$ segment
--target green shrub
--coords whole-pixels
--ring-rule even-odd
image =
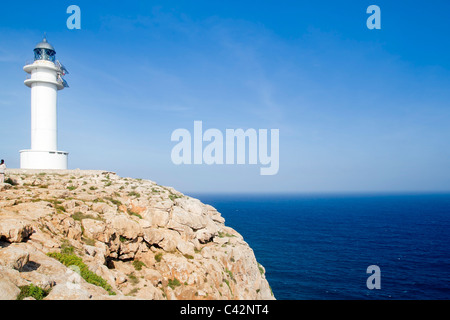
[[[232,271],[231,271],[227,268],[226,267],[225,271],[230,277],[232,280],[236,281],[234,278]]]
[[[264,275],[264,269],[261,264],[258,263],[258,268],[260,272],[261,275]]]
[[[117,294],[113,291],[111,286],[104,279],[88,269],[88,266],[83,262],[81,258],[74,254],[66,253],[62,253],[64,252],[58,253],[54,252],[46,254],[50,257],[54,258],[63,264],[68,267],[73,266],[71,265],[78,267],[80,271],[80,276],[87,282],[99,286],[103,288],[111,295]]]
[[[133,191],[131,192],[130,193],[129,191],[128,196],[133,197],[131,196],[136,196],[138,199],[140,196],[141,195],[137,192]]]
[[[169,196],[170,200],[174,201],[175,199],[183,197],[175,194],[170,194]]]
[[[117,206],[121,206],[122,204],[122,202],[118,200],[111,197],[106,197],[105,199],[110,201],[112,203]]]
[[[143,262],[138,260],[134,260],[133,263],[133,267],[134,265],[135,270],[139,271],[142,270],[142,267],[146,266]]]
[[[100,217],[97,217],[89,214],[85,214],[81,212],[78,211],[71,215],[71,216],[74,220],[82,222],[81,221],[84,219],[91,219],[100,221],[104,221],[104,218]]]
[[[37,300],[41,300],[47,296],[49,294],[50,290],[45,290],[39,287],[32,284],[25,286],[19,286],[20,292],[16,299],[18,300],[22,300],[27,297],[32,297]]]
[[[181,282],[176,278],[172,279],[169,279],[168,282],[168,286],[173,289],[176,287],[181,285]]]
[[[219,231],[218,234],[219,238],[230,237],[234,237],[236,236],[225,232]]]
[[[135,212],[128,208],[127,207],[127,212],[128,214],[134,216],[132,215],[139,217],[137,218],[143,219],[141,215],[140,214]]]
[[[223,282],[225,282],[229,289],[232,295],[233,295],[233,294],[229,281],[227,279],[223,279]]]
[[[93,239],[88,238],[84,237],[81,237],[81,240],[86,244],[91,246],[95,246],[96,241]]]
[[[160,252],[160,253],[155,254],[155,260],[158,262],[160,262],[162,258],[163,254],[163,253]]]
[[[133,285],[137,285],[139,283],[139,279],[133,274],[135,273],[131,273],[127,275],[131,284]]]
[[[55,205],[55,209],[59,212],[65,212],[65,207],[60,205]]]
[[[74,254],[74,252],[75,248],[72,246],[68,240],[63,240],[61,246],[61,253],[66,254]]]

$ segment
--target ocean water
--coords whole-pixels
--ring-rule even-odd
[[[226,220],[226,225],[236,229],[253,249],[257,259],[266,269],[266,276],[276,298],[281,300],[318,299],[450,299],[450,194],[378,195],[214,195],[198,194],[193,196],[215,207]],[[369,265],[377,265],[381,271],[381,289],[369,290],[366,285],[367,278],[371,275],[366,273]]]

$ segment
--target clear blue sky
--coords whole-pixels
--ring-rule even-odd
[[[193,1],[76,1],[8,1],[0,5],[0,157],[5,159],[9,167],[19,167],[19,150],[30,148],[30,89],[23,84],[26,75],[22,68],[26,61],[33,58],[32,50],[45,31],[58,56],[71,73],[66,78],[71,87],[58,94],[59,149],[69,151],[69,168],[112,170],[123,176],[149,179],[185,192],[335,192],[370,191],[450,191],[450,1]],[[276,176],[259,176],[260,165],[173,165],[170,156],[174,143],[170,141],[171,133],[178,128],[193,130],[194,120],[202,120],[204,128],[280,129],[280,170]],[[81,9],[81,30],[68,30],[66,7],[76,3]],[[374,3],[381,8],[381,30],[368,30],[366,8]]]

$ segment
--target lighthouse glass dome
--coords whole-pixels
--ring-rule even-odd
[[[52,45],[50,45],[47,41],[45,37],[43,41],[37,44],[34,50],[34,60],[45,60],[55,62],[55,55],[56,53]]]

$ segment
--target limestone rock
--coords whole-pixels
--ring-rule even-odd
[[[111,234],[108,229],[107,231],[107,226],[105,222],[97,220],[87,218],[82,220],[82,224],[84,231],[84,235],[89,238],[97,240],[102,242],[107,243],[110,241]]]
[[[29,259],[29,253],[22,249],[11,245],[5,248],[0,249],[0,265],[2,265],[16,270],[21,271],[24,266],[28,263]]]
[[[1,183],[0,186],[0,191],[2,191],[10,189],[12,187],[11,184],[7,183]]]
[[[110,222],[111,228],[115,230],[117,234],[125,238],[130,239],[135,239],[138,237],[143,235],[142,229],[139,224],[135,221],[126,216],[122,215],[113,218]]]
[[[50,291],[45,300],[69,300],[73,299],[92,300],[183,299],[274,299],[265,275],[265,270],[257,261],[253,251],[236,230],[225,226],[225,220],[216,209],[169,187],[160,186],[152,181],[119,177],[111,172],[88,170],[34,170],[8,169],[8,176],[18,182],[14,188],[4,185],[0,186],[2,192],[0,200],[0,299],[15,299],[20,291],[18,287],[31,284]],[[82,278],[77,270],[80,259],[91,273],[90,279],[99,278],[96,286]],[[49,252],[58,253],[55,258],[48,256]],[[66,265],[58,261],[57,257],[63,257]],[[112,297],[105,288],[115,293]]]
[[[184,255],[186,255],[193,256],[195,252],[194,251],[194,245],[191,243],[183,241],[181,241],[177,243],[177,249]]]
[[[33,231],[32,225],[26,221],[15,218],[11,218],[9,219],[2,219],[0,225],[0,238],[4,237],[5,240],[9,242],[20,242],[30,236]]]
[[[16,298],[20,292],[20,289],[16,286],[7,278],[0,274],[0,300],[16,300]]]

